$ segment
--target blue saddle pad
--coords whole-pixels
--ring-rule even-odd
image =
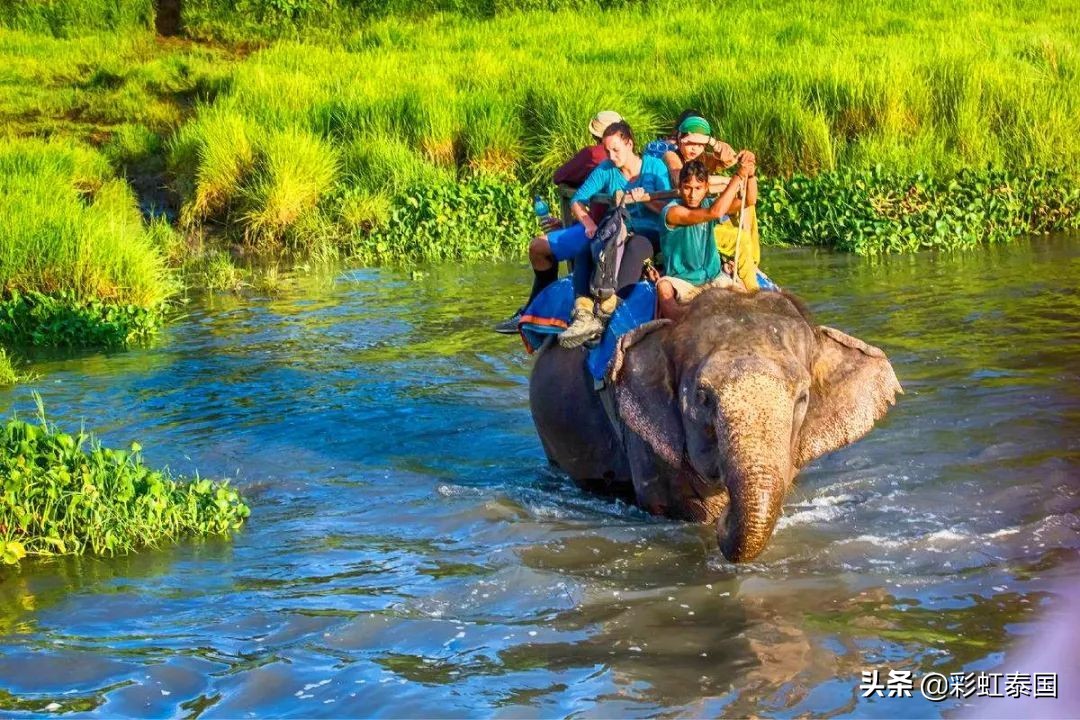
[[[570,324],[574,301],[572,278],[564,277],[544,289],[525,309],[519,322],[519,331],[529,354],[542,344],[546,336],[561,333]]]
[[[619,337],[637,327],[654,319],[656,310],[656,290],[652,282],[642,281],[636,284],[627,296],[618,305],[599,343],[589,351],[586,362],[590,372],[595,379],[603,379],[616,347]],[[546,336],[561,333],[570,324],[574,303],[574,295],[571,278],[567,277],[547,286],[523,311],[518,327],[527,350],[531,353],[542,344]]]
[[[654,319],[656,312],[656,289],[652,282],[640,281],[633,288],[627,297],[620,302],[612,316],[598,345],[588,353],[587,366],[594,379],[599,380],[604,378],[620,337],[633,329]]]

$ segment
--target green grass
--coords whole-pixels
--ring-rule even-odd
[[[69,143],[0,138],[0,195],[6,199],[0,206],[0,281],[7,292],[71,293],[76,299],[96,299],[147,307],[159,305],[173,292],[163,260],[150,241],[129,185],[113,177],[104,158],[94,150]]]
[[[0,251],[0,338],[7,344],[78,347],[119,346],[148,335],[162,322],[164,305],[176,288],[157,243],[159,234],[148,233],[129,184],[114,176],[102,154],[78,144],[24,139],[0,138]]]
[[[738,0],[719,13],[705,13],[667,1],[599,11],[592,6],[555,12],[481,12],[477,18],[455,14],[358,20],[347,12],[337,12],[333,39],[305,23],[334,4],[300,3],[282,15],[279,3],[263,3],[262,9],[298,32],[303,41],[277,41],[236,66],[230,85],[181,130],[174,148],[174,166],[196,166],[178,187],[187,214],[225,224],[239,235],[283,235],[286,219],[302,213],[281,211],[282,197],[257,190],[257,155],[271,156],[306,132],[323,143],[322,162],[340,161],[337,183],[315,192],[308,168],[280,167],[277,186],[294,188],[295,203],[319,212],[341,236],[385,226],[419,189],[482,175],[513,179],[533,189],[544,188],[551,171],[585,141],[584,123],[597,108],[613,107],[628,117],[643,140],[653,137],[685,107],[700,107],[729,142],[756,150],[763,171],[775,177],[884,168],[893,173],[951,177],[964,168],[1075,168],[1080,161],[1080,89],[1076,43],[1080,22],[1066,3],[986,5],[964,0],[931,6],[904,0],[870,8],[824,1],[764,7]],[[731,18],[754,18],[745,32],[736,32]],[[526,237],[512,237],[500,248],[522,247]],[[208,1],[195,6],[220,11],[222,5]]]
[[[13,366],[10,358],[6,350],[0,347],[0,386],[10,386],[15,384],[18,380],[18,376]]]
[[[880,165],[879,182],[925,175],[946,184],[962,170],[994,168],[1010,174],[1058,169],[1073,177],[1080,162],[1080,16],[1069,2],[892,1],[870,6],[824,0],[769,5],[737,0],[711,13],[668,0],[652,2],[398,0],[386,6],[361,0],[191,0],[183,6],[188,34],[236,41],[240,55],[225,49],[159,42],[139,31],[64,39],[0,30],[0,108],[10,132],[78,139],[101,149],[117,178],[157,172],[179,200],[179,227],[192,248],[206,232],[259,248],[285,248],[328,256],[352,251],[363,261],[476,258],[521,253],[532,231],[517,196],[548,191],[550,172],[586,141],[585,122],[598,108],[615,108],[628,117],[642,142],[656,136],[684,107],[699,107],[729,143],[755,150],[763,173],[780,180],[791,176],[865,178]],[[496,208],[498,218],[469,225],[455,198],[483,199],[500,183],[507,193],[474,213]],[[437,233],[430,223],[451,223]]]
[[[240,527],[250,511],[237,492],[222,481],[174,479],[170,474],[145,467],[137,443],[128,450],[106,449],[84,430],[68,435],[45,421],[39,398],[39,421],[36,425],[13,418],[0,428],[0,473],[6,480],[0,491],[0,563],[14,564],[27,555],[41,556],[89,553],[115,555],[193,535],[226,534]]]
[[[149,0],[31,0],[6,0],[0,4],[0,26],[24,31],[63,37],[86,34],[95,32],[145,30],[151,27],[154,15],[154,3]]]

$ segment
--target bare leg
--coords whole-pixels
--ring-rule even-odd
[[[686,306],[679,304],[674,287],[668,282],[662,278],[657,284],[658,303],[660,316],[678,322],[686,313]]]
[[[540,271],[549,270],[555,267],[555,259],[551,251],[549,243],[546,235],[540,235],[532,239],[529,246],[529,257],[532,268],[536,271]]]
[[[528,299],[513,315],[494,326],[496,332],[507,334],[516,334],[521,316],[523,311],[536,297],[539,293],[558,279],[558,264],[553,255],[546,235],[541,234],[531,240],[528,251],[530,261],[534,274],[534,279]]]

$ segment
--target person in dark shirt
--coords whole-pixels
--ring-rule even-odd
[[[494,326],[497,333],[516,334],[522,311],[542,290],[558,279],[558,263],[571,257],[557,257],[548,241],[548,233],[564,232],[559,221],[555,219],[543,227],[544,233],[534,238],[529,245],[529,256],[534,275],[534,281],[528,301],[510,317]],[[603,133],[610,125],[622,121],[622,117],[614,111],[600,111],[590,120],[588,130],[595,140],[594,144],[581,149],[569,160],[554,172],[553,181],[556,185],[565,184],[576,189],[582,185],[595,168],[607,159],[607,154],[602,142]],[[594,204],[589,207],[589,215],[595,225],[599,223],[606,211],[606,205]]]

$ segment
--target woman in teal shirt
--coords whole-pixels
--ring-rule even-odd
[[[629,206],[630,224],[628,231],[637,236],[629,238],[625,247],[619,277],[620,288],[636,282],[640,277],[645,260],[658,249],[661,226],[659,214],[664,201],[650,201],[650,194],[672,189],[667,168],[662,159],[649,155],[642,157],[635,153],[633,132],[626,122],[611,124],[605,131],[602,140],[608,159],[595,168],[571,199],[571,212],[583,227],[586,241],[575,257],[574,284],[576,298],[572,324],[560,336],[560,343],[565,347],[575,347],[602,334],[604,324],[594,311],[594,303],[589,294],[589,282],[594,263],[590,245],[598,227],[588,215],[587,203],[595,195],[625,193],[635,202]],[[613,307],[601,309],[609,315]]]

